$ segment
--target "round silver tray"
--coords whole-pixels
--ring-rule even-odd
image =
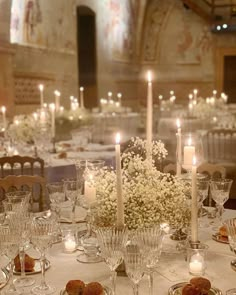
[[[212,234],[212,239],[215,241],[226,244],[229,244],[228,238],[221,235],[219,234],[221,233],[214,233],[216,234]]]
[[[0,275],[0,289],[1,289],[8,283],[9,277],[9,271],[5,268],[1,269],[0,270],[1,274]]]
[[[168,291],[168,295],[182,295],[182,288],[189,282],[183,282],[176,284],[170,287]],[[211,286],[210,292],[209,290],[208,295],[223,295],[223,294],[218,288],[212,287]]]
[[[109,287],[105,286],[103,286],[104,291],[104,295],[111,295],[112,293],[111,289]],[[67,291],[64,289],[60,291],[60,295],[68,295]]]
[[[36,274],[41,272],[41,270],[40,259],[35,259],[35,263],[34,270],[32,271],[26,271],[25,274],[28,275]],[[50,261],[46,259],[45,264],[45,270],[49,269],[50,265],[51,267]],[[16,275],[20,275],[22,273],[20,272],[15,270],[15,266],[13,269],[13,273]]]

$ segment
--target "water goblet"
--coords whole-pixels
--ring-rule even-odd
[[[121,228],[115,227],[116,226],[113,226],[109,227],[97,227],[96,230],[97,235],[98,243],[100,247],[101,255],[110,269],[111,273],[112,290],[112,294],[115,295],[116,293],[116,277],[117,275],[116,270],[118,266],[122,263],[123,259],[124,248],[125,248],[127,242],[128,236],[127,230],[125,227]]]
[[[142,278],[144,275],[145,266],[145,262],[143,254],[137,244],[128,244],[125,249],[124,256],[124,260],[127,274],[132,283],[133,291],[133,295],[138,295],[139,293],[139,283]]]
[[[1,201],[0,204],[0,226],[4,225],[6,217],[6,214],[4,205]]]
[[[40,285],[35,286],[31,290],[33,294],[42,295],[46,295],[51,294],[55,292],[55,287],[51,286],[46,283],[45,276],[45,259],[46,261],[45,254],[46,250],[50,247],[54,238],[55,228],[55,222],[53,219],[49,218],[35,218],[32,222],[30,228],[30,234],[31,242],[37,251],[38,250],[40,253],[41,275],[41,281]]]
[[[55,212],[59,222],[61,215],[61,203],[65,202],[65,196],[64,183],[62,182],[53,182],[46,185],[48,191],[49,197],[51,204],[51,209]]]
[[[76,204],[80,196],[82,187],[79,187],[79,185],[77,179],[66,179],[62,182],[64,182],[64,185],[65,197],[71,202],[72,206],[72,222],[74,225],[75,221],[75,214]]]
[[[160,225],[156,225],[156,226],[149,228],[144,228],[137,232],[137,240],[139,244],[139,246],[144,256],[147,273],[149,281],[149,295],[153,295],[153,274],[158,265],[161,254],[163,238],[164,236],[164,232]]]
[[[199,219],[200,227],[204,225],[201,219],[202,219],[204,213],[203,210],[203,203],[206,198],[207,198],[209,191],[209,180],[207,179],[198,179],[197,182],[198,201],[199,213]]]
[[[224,209],[224,203],[229,199],[229,195],[232,183],[233,183],[233,180],[231,179],[220,179],[218,180],[213,180],[210,182],[210,186],[211,194],[213,199],[216,203],[216,218],[218,219],[215,223],[215,229],[218,230],[218,229],[222,224],[222,217]]]
[[[7,227],[0,227],[0,236],[1,252],[7,256],[10,261],[10,265],[9,278],[10,284],[8,288],[4,293],[6,295],[16,295],[23,294],[18,290],[17,290],[12,280],[13,276],[14,259],[18,252],[19,248],[19,233],[11,228]]]
[[[30,200],[31,196],[31,192],[29,191],[21,190],[17,190],[15,191],[9,192],[5,194],[6,198],[6,199],[10,204],[11,202],[12,210],[12,211],[16,212],[16,211],[20,212],[24,211],[28,211],[29,207]]]

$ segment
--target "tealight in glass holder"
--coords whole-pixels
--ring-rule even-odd
[[[205,274],[206,266],[206,254],[208,247],[207,245],[199,243],[195,243],[197,244],[190,244],[190,245],[187,249],[187,259],[189,271],[190,274],[194,276],[201,276]]]
[[[62,236],[63,248],[64,252],[69,253],[70,253],[74,252],[77,248],[77,242],[76,237],[75,230],[71,229],[63,229],[62,232]]]

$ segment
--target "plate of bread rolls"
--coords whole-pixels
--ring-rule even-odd
[[[61,290],[60,295],[110,295],[112,294],[111,289],[107,287],[102,285],[98,282],[95,282],[85,283],[81,280],[71,280],[67,282],[65,289]]]
[[[27,254],[25,254],[25,274],[28,275],[39,273],[41,272],[41,268],[40,261],[41,260],[33,258]],[[19,255],[17,255],[14,260],[14,264],[13,273],[16,275],[20,275],[21,273],[21,267]],[[45,270],[46,270],[50,267],[50,263],[49,260],[46,259],[45,264]]]
[[[218,232],[212,235],[212,239],[218,242],[222,243],[229,244],[227,230],[225,225],[224,225],[220,227]]]
[[[223,294],[219,289],[212,286],[210,281],[206,278],[200,277],[194,277],[188,282],[183,282],[176,284],[169,288],[168,295],[223,295]]]

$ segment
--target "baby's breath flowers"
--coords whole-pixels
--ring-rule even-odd
[[[125,223],[129,229],[138,229],[148,227],[160,223],[167,223],[174,228],[183,228],[189,223],[190,213],[184,192],[184,184],[177,178],[165,173],[158,171],[153,162],[148,160],[144,157],[145,151],[145,146],[146,142],[139,139],[132,139],[133,147],[140,148],[140,154],[131,149],[122,155],[123,161],[123,169],[122,173],[123,181],[123,193],[125,212]],[[101,169],[96,177],[95,182],[97,193],[97,209],[99,216],[99,220],[103,220],[104,224],[108,224],[115,220],[116,212],[116,175],[114,170],[110,170],[106,167]],[[153,156],[157,156],[160,160],[165,157],[167,153],[162,142],[155,142],[153,145]]]

